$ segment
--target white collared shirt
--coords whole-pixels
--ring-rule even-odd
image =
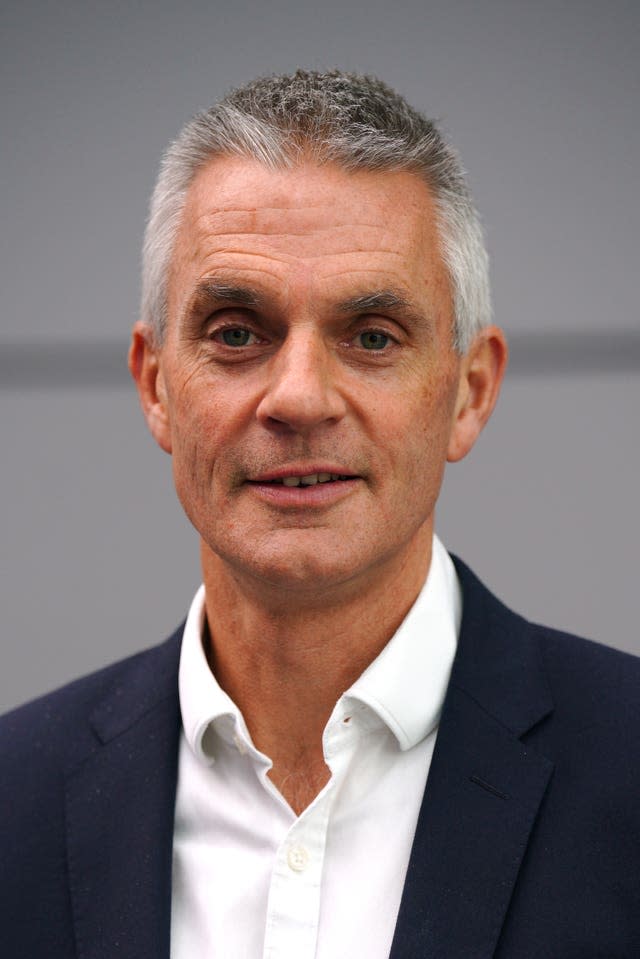
[[[241,713],[211,674],[203,648],[204,587],[194,597],[184,632],[179,675],[182,727],[174,840],[171,959],[345,959],[388,959],[417,819],[433,751],[437,726],[456,648],[461,614],[461,591],[451,559],[435,536],[428,578],[407,617],[379,655],[337,703],[323,734],[324,756],[332,776],[314,801],[298,818],[267,776],[272,761],[254,747]]]

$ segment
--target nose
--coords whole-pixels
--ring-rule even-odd
[[[286,427],[297,433],[306,433],[325,423],[338,422],[346,413],[346,403],[339,387],[339,375],[338,360],[317,330],[303,329],[289,334],[267,367],[268,382],[257,409],[258,419],[265,425]]]

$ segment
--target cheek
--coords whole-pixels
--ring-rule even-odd
[[[179,402],[172,404],[171,433],[173,452],[173,471],[178,492],[189,487],[198,486],[210,473],[216,458],[216,452],[220,444],[219,431],[220,415],[212,402],[204,403],[188,390],[183,390]]]
[[[433,386],[427,386],[422,389],[412,403],[398,404],[398,409],[404,409],[403,415],[395,422],[392,441],[399,449],[399,458],[403,461],[403,466],[412,482],[419,484],[439,482],[444,470],[455,405],[455,390],[448,384],[439,383]]]
[[[172,420],[173,465],[176,486],[181,499],[211,501],[212,486],[217,485],[217,495],[222,495],[229,486],[233,486],[238,473],[247,425],[246,409],[236,390],[222,389],[208,377],[204,382],[196,383],[191,381],[188,388],[180,392],[180,400],[173,405]]]
[[[202,511],[202,503],[206,501],[208,466],[202,454],[202,443],[192,430],[181,432],[178,440],[174,439],[173,452],[173,475],[176,491],[184,509],[193,522],[195,513]]]

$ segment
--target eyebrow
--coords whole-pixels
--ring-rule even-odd
[[[366,313],[384,310],[396,310],[417,315],[419,311],[403,296],[394,290],[381,290],[351,298],[339,304],[338,310],[343,313]]]
[[[250,288],[221,283],[211,279],[206,279],[199,282],[194,290],[193,303],[204,304],[211,302],[226,303],[232,303],[249,308],[257,308],[261,302],[260,296]]]

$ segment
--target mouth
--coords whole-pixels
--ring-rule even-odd
[[[279,508],[292,509],[311,507],[323,508],[339,502],[357,487],[362,476],[347,472],[337,464],[317,464],[315,469],[309,464],[293,465],[249,477],[245,482],[263,501]]]
[[[316,472],[303,475],[291,475],[261,480],[255,480],[251,482],[265,483],[272,485],[280,485],[291,488],[296,487],[308,487],[333,482],[343,482],[357,478],[353,475],[324,472]]]

